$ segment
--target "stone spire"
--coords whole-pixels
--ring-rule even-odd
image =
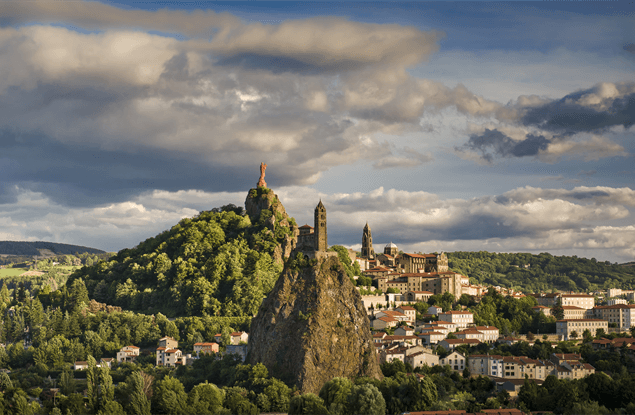
[[[326,211],[326,210],[320,199],[318,204],[315,209],[314,216],[314,235],[315,251],[326,251],[328,247],[327,238]]]
[[[375,254],[372,243],[372,239],[371,230],[367,222],[364,228],[362,240],[361,256],[370,259],[375,259]]]

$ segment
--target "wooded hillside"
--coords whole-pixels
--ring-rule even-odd
[[[126,309],[151,313],[161,312],[169,316],[185,315],[208,316],[254,316],[264,297],[272,288],[282,270],[282,265],[272,260],[272,255],[280,240],[291,231],[277,222],[273,231],[266,226],[273,214],[270,210],[264,210],[253,225],[248,215],[236,214],[243,210],[234,206],[223,211],[216,209],[200,213],[197,217],[183,220],[171,229],[141,243],[133,249],[124,249],[111,259],[77,271],[69,278],[69,284],[80,278],[84,280],[91,298]]]
[[[67,255],[87,253],[94,254],[98,254],[105,253],[105,251],[97,249],[81,246],[58,243],[39,241],[32,242],[24,241],[0,241],[0,254],[5,255],[32,256],[40,256],[41,254],[39,250],[48,250],[57,255]]]
[[[493,253],[481,251],[479,252],[457,252],[447,253],[451,269],[470,277],[474,282],[487,285],[498,285],[506,287],[514,287],[526,292],[549,292],[553,290],[590,291],[612,288],[635,289],[635,267],[628,267],[608,262],[599,262],[594,259],[579,258],[575,256],[554,256],[548,253],[542,253],[538,255],[526,253]]]

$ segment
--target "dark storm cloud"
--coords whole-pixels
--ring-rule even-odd
[[[495,129],[486,129],[484,133],[480,134],[474,134],[470,136],[468,142],[461,147],[455,147],[456,151],[469,150],[476,151],[480,153],[483,159],[491,163],[493,160],[494,156],[505,157],[522,157],[538,155],[540,151],[545,151],[551,141],[540,135],[527,135],[525,139],[520,141],[513,139],[501,132]]]
[[[609,100],[605,99],[606,105],[599,106],[595,105],[585,105],[582,101],[585,96],[593,92],[592,90],[586,90],[568,95],[559,100],[528,109],[520,121],[527,126],[535,126],[548,131],[567,133],[589,132],[598,131],[615,126],[623,126],[627,129],[635,123],[635,92]]]
[[[631,43],[624,45],[623,48],[626,51],[635,54],[635,43]]]
[[[2,172],[5,183],[0,188],[0,203],[14,202],[16,197],[15,184],[21,188],[44,193],[57,203],[70,206],[88,206],[128,200],[133,196],[149,189],[176,191],[185,187],[213,191],[223,191],[236,188],[250,188],[258,172],[247,172],[242,168],[218,167],[194,160],[188,155],[153,149],[132,153],[121,151],[107,151],[94,146],[63,144],[41,135],[20,135],[4,130],[0,136],[3,157],[14,161],[9,165],[5,165]],[[284,178],[271,174],[272,179],[284,182]]]

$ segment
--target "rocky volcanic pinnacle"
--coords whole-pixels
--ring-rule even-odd
[[[302,267],[298,261],[289,261],[274,288],[262,304],[256,317],[252,320],[248,350],[247,362],[254,364],[260,362],[267,367],[272,375],[285,381],[295,383],[302,392],[318,393],[324,383],[335,377],[348,377],[367,376],[380,379],[381,375],[370,330],[370,324],[358,292],[350,281],[337,257],[329,257],[311,261],[311,265]]]
[[[289,257],[296,245],[297,237],[299,233],[298,226],[294,223],[290,223],[289,218],[284,207],[274,192],[270,189],[260,187],[249,191],[245,204],[246,212],[254,224],[260,217],[262,212],[266,210],[271,215],[266,222],[266,226],[272,234],[276,234],[277,228],[289,228],[289,234],[281,236],[272,256],[273,260],[281,264],[283,263],[284,259]]]

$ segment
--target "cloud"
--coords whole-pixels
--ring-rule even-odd
[[[294,216],[299,224],[312,223],[315,205],[320,198],[326,206],[329,220],[329,243],[350,246],[359,243],[366,220],[373,230],[374,240],[379,244],[393,241],[406,251],[474,250],[509,251],[546,251],[580,255],[581,251],[590,256],[622,261],[632,260],[635,232],[632,222],[632,211],[635,206],[635,191],[629,188],[595,187],[578,187],[571,189],[518,188],[502,194],[468,199],[443,199],[432,193],[379,188],[369,192],[347,193],[326,193],[300,186],[273,188],[290,215]],[[145,192],[121,202],[94,207],[66,207],[48,198],[42,193],[21,189],[14,189],[17,196],[15,203],[0,205],[0,225],[6,238],[24,240],[47,240],[85,245],[108,250],[117,250],[132,246],[171,227],[184,217],[191,217],[201,211],[231,203],[242,206],[247,192],[208,192],[193,190]]]
[[[245,24],[226,14],[127,11],[92,3],[74,3],[76,10],[61,2],[58,9],[47,3],[2,4],[6,23],[15,24],[66,21],[99,32],[85,33],[56,26],[38,24],[0,28],[0,133],[4,138],[0,146],[8,167],[7,182],[45,194],[67,205],[98,205],[109,199],[117,203],[146,189],[180,190],[179,177],[188,177],[189,186],[212,192],[245,187],[247,177],[241,170],[263,159],[279,168],[271,170],[272,179],[280,185],[314,183],[329,168],[367,159],[377,169],[414,167],[433,160],[431,154],[406,146],[385,144],[377,138],[378,133],[398,134],[420,130],[421,114],[454,106],[461,112],[482,116],[501,106],[474,95],[461,85],[451,89],[435,82],[413,78],[405,68],[427,58],[438,46],[439,33],[395,25],[366,24],[328,18],[288,21],[278,25]],[[310,75],[289,65],[284,73],[266,65],[248,67],[226,59],[249,56],[301,62],[314,68]],[[143,30],[181,31],[190,38],[183,39],[139,32]],[[224,180],[209,180],[224,175]]]
[[[572,157],[588,161],[619,156],[625,156],[629,154],[623,146],[612,141],[607,135],[615,135],[629,130],[635,124],[635,83],[618,83],[602,82],[589,89],[577,91],[557,100],[552,100],[536,96],[522,96],[505,106],[492,111],[497,121],[470,125],[470,133],[466,142],[454,148],[455,153],[461,157],[483,163],[492,164],[496,158],[515,158],[532,156],[541,161],[549,163],[556,163],[563,157]]]
[[[455,147],[455,151],[461,152],[466,150],[479,152],[485,161],[492,163],[494,156],[505,157],[515,157],[536,156],[542,151],[546,150],[551,141],[542,136],[528,135],[522,140],[515,140],[497,130],[485,129],[485,132],[479,135],[474,134],[470,136],[468,142],[461,147]]]
[[[635,122],[635,83],[600,83],[589,89],[576,92],[554,101],[541,105],[523,108],[524,113],[521,118],[522,125],[535,126],[544,130],[562,133],[571,133],[601,131],[614,126],[631,127]]]
[[[219,55],[232,58],[231,66],[241,62],[258,67],[276,63],[275,59],[286,60],[278,67],[288,70],[305,65],[330,70],[347,70],[375,64],[382,65],[402,65],[409,66],[420,62],[438,49],[438,40],[444,35],[436,31],[425,32],[415,28],[392,24],[379,24],[352,22],[341,18],[323,17],[284,21],[277,25],[267,25],[257,22],[246,24],[230,14],[199,10],[191,12],[174,11],[166,9],[156,11],[126,10],[95,2],[56,3],[38,2],[12,2],[0,5],[3,17],[1,23],[14,26],[29,23],[70,23],[90,30],[131,29],[152,30],[182,35],[190,38],[183,42],[190,50],[211,51]]]
[[[405,147],[401,152],[402,154],[397,156],[393,155],[387,156],[372,164],[375,169],[398,168],[413,167],[432,161],[434,157],[429,153],[423,154],[410,147]]]
[[[623,146],[613,142],[608,137],[585,133],[565,135],[553,135],[547,132],[545,135],[528,133],[513,137],[500,130],[485,128],[484,132],[470,135],[468,141],[461,146],[455,146],[454,151],[463,158],[474,158],[479,159],[488,164],[493,164],[496,158],[533,157],[547,163],[556,163],[563,157],[583,159],[586,161],[597,160],[604,158],[628,155]]]

